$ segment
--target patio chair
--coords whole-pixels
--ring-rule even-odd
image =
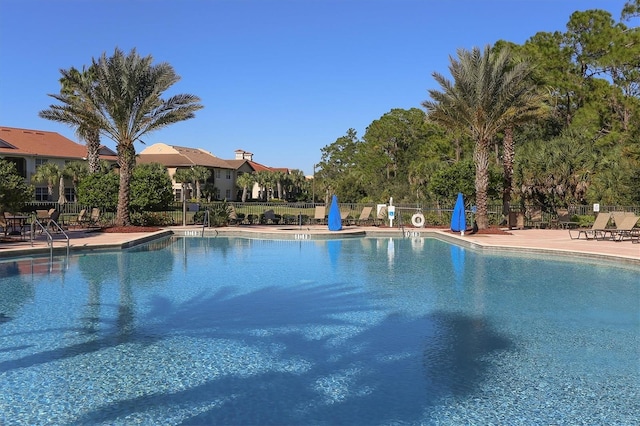
[[[622,241],[626,238],[632,239],[638,229],[636,227],[639,217],[633,214],[622,216],[622,220],[620,221],[619,225],[617,224],[615,228],[607,229],[603,231],[599,234],[601,237],[597,239],[606,239],[608,234],[610,239],[614,241]]]
[[[314,222],[317,224],[326,224],[326,210],[325,206],[317,206],[315,207]]]
[[[243,222],[244,218],[244,214],[238,215],[233,205],[229,206],[229,224],[232,225],[239,225]]]
[[[88,222],[89,218],[88,218],[86,213],[86,209],[81,209],[81,210],[76,218],[69,221],[68,224],[69,226],[84,227]]]
[[[51,213],[47,222],[46,228],[50,229],[55,232],[59,232],[59,228],[62,227],[62,224],[59,224],[58,221],[60,217],[60,213],[59,211],[54,209],[52,213]]]
[[[610,213],[599,213],[596,218],[591,228],[585,229],[569,229],[569,234],[571,239],[579,239],[583,234],[585,239],[596,239],[600,233],[604,232],[607,228],[608,223],[610,218]],[[578,233],[574,235],[575,231]]]
[[[36,210],[36,219],[42,223],[46,223],[48,220],[52,212],[52,210],[56,210],[54,209],[50,210]]]

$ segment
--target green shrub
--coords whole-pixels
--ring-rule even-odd
[[[577,222],[579,225],[579,227],[590,227],[593,223],[595,221],[595,217],[591,215],[574,215],[571,219],[571,221]]]
[[[209,213],[209,221],[208,225],[214,227],[226,226],[230,222],[231,206],[225,201],[213,204],[206,210],[200,210],[194,213],[194,223],[198,223],[202,224],[205,219],[205,215],[207,210]]]
[[[157,212],[132,212],[130,216],[131,223],[136,226],[169,226],[174,224],[173,218],[169,214],[165,213]]]

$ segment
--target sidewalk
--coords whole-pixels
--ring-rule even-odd
[[[446,230],[430,228],[406,228],[404,236],[400,228],[391,228],[348,226],[339,231],[328,231],[326,226],[298,226],[256,225],[248,226],[233,226],[218,228],[204,228],[204,236],[244,236],[256,238],[312,239],[363,237],[408,237],[429,236],[460,244],[478,250],[490,252],[505,252],[536,253],[596,259],[615,260],[640,265],[640,244],[634,244],[629,241],[616,242],[612,241],[581,240],[572,240],[567,230],[532,229],[508,231],[510,235],[484,234],[467,234],[463,236]],[[84,230],[69,230],[69,251],[115,249],[123,249],[170,235],[197,237],[202,235],[203,229],[200,225],[199,226],[172,227],[151,233],[107,233]],[[24,241],[0,242],[0,258],[52,253],[45,237],[40,235],[33,241]],[[64,254],[67,250],[67,240],[60,234],[55,234],[53,244],[54,254]]]

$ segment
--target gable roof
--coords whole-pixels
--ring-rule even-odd
[[[68,159],[86,159],[87,155],[87,146],[79,144],[55,132],[6,127],[0,127],[0,156],[31,156],[55,158]],[[116,160],[116,155],[113,151],[106,147],[101,147],[100,156],[105,159]]]
[[[214,168],[231,169],[236,169],[232,165],[225,161],[202,149],[177,146],[161,143],[157,143],[146,148],[138,154],[138,163],[149,163],[153,162],[162,164],[166,167],[182,167],[201,166]]]
[[[256,172],[261,171],[267,171],[271,172],[276,171],[272,168],[253,161],[248,161],[248,162],[250,165]]]

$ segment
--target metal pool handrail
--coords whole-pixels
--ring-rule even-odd
[[[49,246],[52,254],[53,248],[53,239],[52,235],[48,232],[47,227],[40,222],[36,217],[31,224],[30,237],[32,247],[35,233],[34,225],[39,226],[42,231],[46,234],[47,238],[47,243]],[[68,235],[60,225],[54,220],[50,220],[48,224],[52,224],[63,234],[66,239],[67,243],[67,256],[69,255],[70,247],[70,239]]]

